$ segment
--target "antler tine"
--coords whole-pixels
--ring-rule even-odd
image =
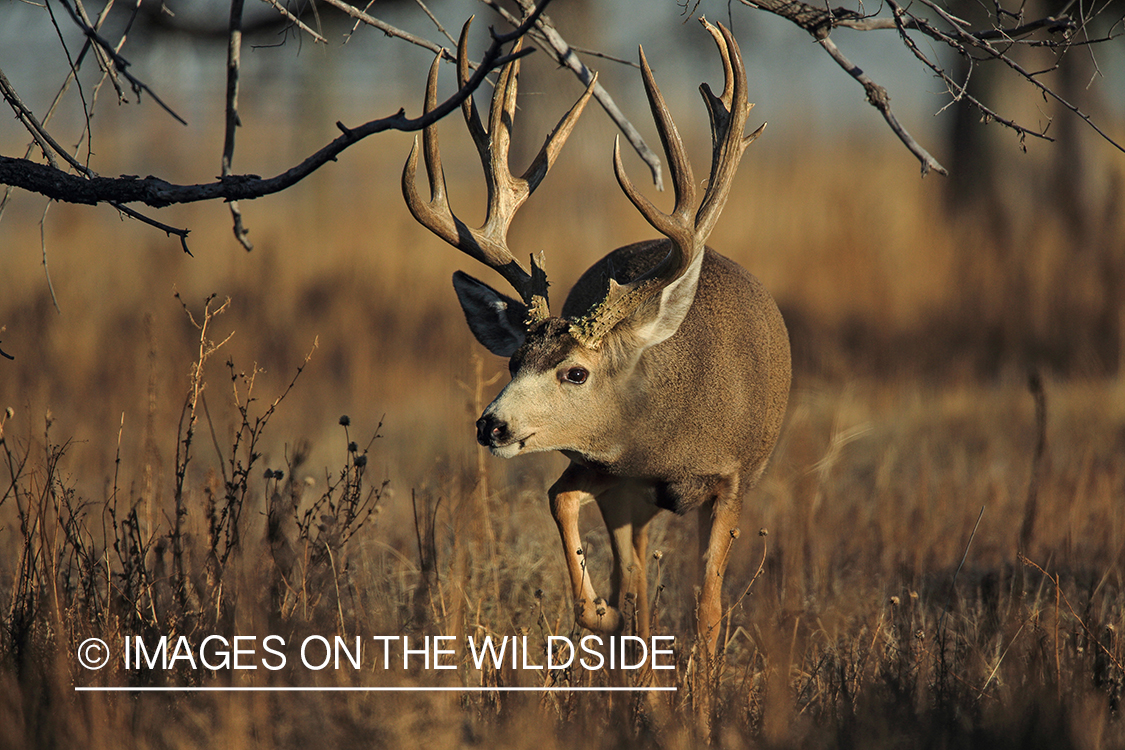
[[[748,136],[743,136],[750,111],[754,105],[748,102],[748,85],[744,65],[737,42],[729,30],[721,24],[716,27],[701,17],[701,23],[714,39],[720,53],[724,70],[724,87],[721,95],[716,97],[707,83],[701,83],[700,90],[709,113],[713,146],[711,170],[707,190],[695,219],[696,232],[705,239],[709,236],[726,202],[737,166],[746,148],[765,130],[765,123]]]
[[[436,128],[431,126],[424,129],[422,136],[422,147],[431,195],[429,203],[423,201],[417,192],[415,184],[419,143],[416,136],[403,173],[402,184],[403,194],[409,209],[416,220],[450,244],[457,244],[458,238],[456,222],[449,208]],[[428,113],[436,104],[436,85],[440,55],[432,63],[429,71],[423,110]]]
[[[456,61],[459,86],[465,86],[471,77],[470,62],[468,52],[468,30],[475,16],[470,16],[463,27],[458,43],[458,52]],[[486,142],[487,136],[474,105],[474,96],[468,96],[461,105],[464,118],[474,142],[479,147],[481,143]],[[517,48],[513,46],[513,53]]]
[[[642,77],[650,106],[662,145],[669,162],[669,169],[674,185],[675,204],[671,214],[664,214],[636,188],[625,172],[620,155],[619,139],[615,139],[613,160],[615,175],[624,193],[647,221],[660,232],[671,239],[680,253],[686,256],[691,254],[694,232],[691,220],[691,210],[695,203],[695,188],[693,171],[681,138],[657,84],[642,47],[639,52]]]
[[[705,82],[700,88],[710,117],[713,149],[710,178],[704,196],[694,217],[690,213],[695,201],[694,177],[680,137],[642,50],[640,56],[642,76],[652,112],[668,161],[675,188],[675,206],[670,214],[663,213],[635,187],[626,174],[621,159],[619,142],[615,140],[613,160],[615,173],[623,192],[651,225],[671,240],[672,247],[666,257],[648,272],[623,286],[610,278],[606,298],[583,317],[572,322],[571,333],[586,346],[596,347],[604,335],[648,299],[680,276],[701,257],[707,240],[727,199],[733,177],[745,148],[760,135],[765,125],[746,138],[743,133],[750,108],[745,70],[737,44],[728,30],[720,24],[717,28],[704,20],[703,24],[716,42],[724,68],[724,86],[722,94],[716,97]]]
[[[470,229],[454,215],[449,207],[438,146],[436,124],[426,128],[423,134],[423,149],[431,190],[431,201],[425,204],[418,196],[415,186],[417,139],[404,169],[403,192],[409,208],[417,220],[447,242],[500,273],[519,294],[529,309],[529,323],[548,317],[547,283],[541,260],[531,257],[531,274],[517,261],[507,246],[507,232],[515,213],[540,183],[554,161],[593,92],[593,82],[547,138],[539,153],[523,176],[515,178],[507,165],[518,83],[519,59],[515,59],[501,68],[491,102],[488,129],[483,126],[470,96],[462,105],[463,115],[481,160],[487,187],[487,208],[485,222],[479,229]],[[471,18],[463,27],[458,46],[458,78],[462,86],[470,79],[466,41]],[[437,59],[427,81],[425,108],[429,112],[436,104]],[[518,41],[512,53],[520,49]]]

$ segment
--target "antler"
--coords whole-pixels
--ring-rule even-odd
[[[515,213],[545,177],[593,92],[594,81],[548,136],[537,156],[521,177],[514,177],[507,165],[518,83],[519,63],[518,58],[501,68],[491,101],[487,131],[483,126],[470,96],[462,105],[463,115],[481,160],[486,180],[488,203],[484,224],[476,230],[468,227],[450,210],[440,156],[436,123],[423,130],[422,147],[431,193],[430,202],[422,201],[415,187],[418,145],[417,137],[404,168],[402,180],[403,195],[412,214],[419,222],[450,244],[500,273],[520,295],[529,310],[529,323],[548,317],[547,282],[541,259],[532,256],[530,273],[518,262],[508,248],[506,236]],[[458,77],[462,87],[470,78],[467,39],[471,18],[463,27],[458,46]],[[431,66],[427,82],[424,110],[428,113],[436,104],[436,84],[441,57],[440,53]],[[512,52],[518,51],[521,42],[517,42]]]
[[[675,201],[671,214],[663,213],[635,187],[626,174],[621,160],[619,142],[615,140],[613,159],[615,174],[624,193],[650,224],[671,241],[670,253],[648,272],[623,286],[611,277],[606,297],[584,316],[572,322],[571,334],[586,346],[595,347],[610,330],[647,300],[657,295],[701,259],[705,244],[726,202],[735,172],[746,147],[764,131],[765,124],[748,136],[743,136],[751,105],[748,101],[748,89],[745,71],[737,43],[728,29],[721,25],[717,27],[700,20],[716,42],[724,68],[725,83],[721,96],[715,96],[707,83],[701,84],[700,89],[709,113],[713,147],[710,177],[704,196],[693,218],[691,211],[697,200],[694,176],[681,139],[641,48],[640,53],[642,76],[652,112],[668,162],[674,187]]]

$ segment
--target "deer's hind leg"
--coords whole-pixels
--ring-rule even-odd
[[[697,614],[698,635],[706,646],[708,658],[716,656],[722,613],[721,592],[731,548],[738,535],[738,526],[742,505],[742,496],[738,473],[723,478],[715,488],[711,497],[700,509],[700,544],[704,562],[704,572]]]

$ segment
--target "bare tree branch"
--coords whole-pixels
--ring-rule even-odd
[[[963,101],[976,108],[989,120],[997,122],[1017,132],[1022,139],[1028,135],[1047,140],[1046,128],[1032,129],[1002,116],[966,91],[966,82],[957,83],[946,70],[923,54],[908,32],[915,31],[923,33],[969,61],[970,65],[991,60],[998,60],[1040,90],[1043,95],[1054,100],[1080,118],[1106,141],[1121,151],[1125,148],[1094,122],[1092,117],[1065,99],[1038,78],[1044,71],[1029,71],[1007,53],[1014,45],[1034,45],[1055,47],[1063,53],[1072,46],[1094,43],[1094,40],[1075,41],[1071,37],[1074,31],[1084,28],[1101,10],[1087,10],[1078,24],[1064,13],[1024,22],[1022,14],[1005,14],[1017,24],[1005,29],[999,19],[1006,13],[997,6],[997,16],[992,28],[973,30],[968,22],[955,17],[932,0],[918,0],[950,31],[943,31],[933,23],[892,0],[886,0],[893,18],[876,18],[845,8],[822,7],[797,0],[740,0],[744,5],[769,12],[787,19],[813,36],[835,61],[864,86],[869,102],[881,112],[896,135],[921,162],[923,176],[931,169],[946,173],[902,126],[891,112],[886,91],[843,55],[828,37],[833,28],[842,27],[863,31],[894,29],[911,53],[945,83],[953,102]],[[1064,35],[1063,42],[1025,38],[1044,29],[1049,34]],[[1114,38],[1112,31],[1102,41]]]
[[[14,159],[0,155],[0,183],[13,187],[26,187],[17,180],[6,180],[4,165],[9,162],[17,164],[27,164],[56,177],[53,181],[49,175],[47,181],[56,183],[59,177],[69,181],[85,182],[102,179],[58,144],[23,103],[6,77],[0,69],[0,92],[16,112],[18,117],[32,134],[47,159],[48,164],[44,165],[24,159]],[[127,215],[158,228],[167,233],[179,236],[184,250],[189,253],[186,243],[187,230],[173,228],[151,219],[121,204],[126,202],[107,197],[93,202],[107,202]],[[61,169],[53,158],[52,150],[62,156],[84,178]],[[56,200],[67,202],[87,202],[83,201],[70,201],[40,190],[33,190]]]
[[[1125,146],[1115,140],[1095,123],[1092,117],[1065,99],[1053,89],[1039,81],[1037,73],[1030,72],[1004,52],[995,48],[988,39],[981,38],[964,30],[960,25],[956,24],[947,12],[931,0],[919,0],[922,4],[928,7],[949,24],[953,30],[952,38],[984,53],[989,57],[1002,62],[1042,92],[1044,96],[1051,98],[1080,118],[1106,141],[1120,151],[1125,152]]]
[[[58,164],[54,157],[54,151],[59,150],[61,153],[61,147],[51,139],[35,117],[23,102],[0,68],[0,94],[13,110],[17,118],[31,134],[34,141],[39,147],[44,157],[52,168],[58,169]]]
[[[116,71],[112,61],[101,47],[93,45],[88,38],[75,63],[75,67],[80,66],[83,58],[87,51],[92,49],[100,67],[106,79],[110,80],[118,96],[118,101],[125,101],[125,96]],[[104,7],[96,22],[92,24],[86,12],[81,0],[75,0],[76,9],[85,24],[92,27],[95,31],[99,31],[110,10],[114,4],[113,0],[109,0]],[[121,45],[120,41],[114,50],[119,52]]]
[[[18,119],[32,135],[52,169],[59,170],[58,164],[54,157],[54,152],[61,156],[75,169],[81,172],[87,172],[87,167],[75,158],[50,135],[31,111],[23,102],[0,68],[0,92],[15,112]]]
[[[858,66],[849,60],[829,38],[829,33],[836,22],[855,22],[862,19],[859,13],[846,9],[829,10],[812,6],[798,0],[740,0],[746,5],[776,14],[794,23],[814,37],[820,45],[836,63],[863,86],[867,95],[867,101],[880,112],[894,133],[920,162],[923,177],[931,170],[946,176],[948,172],[906,129],[897,119],[890,107],[890,97],[885,88],[875,82]]]
[[[297,183],[359,141],[373,134],[390,130],[414,132],[432,124],[460,106],[482,82],[490,71],[534,50],[530,48],[508,55],[501,55],[502,46],[523,35],[538,17],[538,13],[531,16],[513,32],[501,35],[493,32],[493,40],[472,77],[453,95],[429,112],[415,118],[408,118],[403,111],[350,129],[337,122],[341,135],[297,165],[269,179],[254,175],[230,175],[221,177],[217,182],[191,185],[177,185],[157,177],[124,176],[116,178],[102,177],[68,158],[69,163],[81,174],[73,174],[56,167],[18,158],[0,156],[0,183],[15,186],[59,201],[91,205],[107,201],[133,216],[184,238],[188,232],[157,224],[124,206],[135,202],[158,208],[176,204],[218,199],[230,201],[254,199],[282,191]]]
[[[577,56],[576,49],[570,46],[559,34],[550,20],[544,15],[538,15],[539,20],[530,33],[539,45],[561,65],[573,71],[584,85],[588,85],[594,74]],[[663,189],[660,159],[645,142],[639,132],[627,119],[608,92],[600,84],[595,84],[594,95],[607,113],[618,126],[634,149],[650,169],[657,190]],[[343,0],[323,0],[357,21],[377,29],[387,35],[424,48],[450,62],[454,61],[454,56],[442,46],[398,28],[373,16]],[[514,27],[520,27],[521,21],[493,0],[481,0]],[[415,0],[441,34],[455,44],[454,40],[422,0]],[[525,16],[537,7],[531,0],[518,0]],[[262,0],[274,4],[277,0]]]
[[[58,0],[68,12],[75,23],[86,35],[87,39],[99,47],[112,61],[118,72],[126,77],[139,101],[142,92],[146,92],[158,105],[183,125],[188,125],[186,121],[175,112],[146,84],[128,72],[129,62],[116,51],[113,46],[106,40],[78,14],[68,0]]]
[[[885,88],[877,84],[861,69],[849,60],[836,46],[827,35],[817,41],[839,65],[863,86],[867,94],[867,99],[870,104],[879,110],[895,134],[918,159],[921,165],[921,172],[924,177],[931,169],[943,175],[948,175],[948,171],[931,155],[916,140],[901,124],[890,108],[890,97]]]
[[[1049,16],[1009,29],[1001,29],[997,28],[973,32],[972,36],[980,40],[1002,39],[1008,41],[1013,41],[1032,33],[1042,28],[1047,28],[1050,33],[1056,33],[1076,29],[1076,24],[1067,16]]]
[[[945,83],[952,97],[951,104],[960,101],[964,101],[977,108],[986,119],[996,121],[1018,133],[1021,139],[1028,135],[1044,140],[1053,142],[1055,140],[1046,134],[1045,129],[1040,131],[1027,128],[1008,118],[1004,117],[967,92],[967,76],[965,82],[959,84],[940,66],[929,60],[921,51],[916,43],[906,32],[906,25],[904,21],[900,26],[900,36],[905,46],[927,67],[940,79]],[[892,10],[896,22],[903,21],[906,12],[893,0],[887,0],[889,6]],[[921,25],[936,32],[927,24]]]
[[[124,99],[112,62],[95,46],[87,40],[83,49],[72,63],[66,78],[60,87],[41,122],[36,121],[34,117],[24,105],[0,70],[0,89],[4,89],[4,98],[9,100],[17,112],[17,116],[34,137],[24,153],[24,158],[29,158],[36,145],[43,146],[47,140],[45,128],[72,82],[75,82],[87,50],[93,49],[104,75],[94,87],[90,102],[83,108],[86,115],[82,136],[74,147],[76,155],[84,139],[90,145],[89,109],[93,106],[102,85],[107,80],[111,80],[120,100]],[[155,221],[132,210],[119,205],[114,205],[125,214],[180,237],[183,248],[187,251],[186,240],[187,230],[180,230]],[[40,223],[42,262],[47,284],[55,309],[60,310],[50,277],[44,228],[48,203]],[[100,29],[114,4],[111,0],[103,8],[93,25],[94,29]],[[7,185],[0,201],[0,219],[3,214],[13,189],[12,185]],[[76,7],[86,24],[91,23],[80,0],[76,0]],[[129,28],[128,25],[114,49],[118,53],[124,44]],[[53,155],[49,150],[44,152],[48,162],[55,166]],[[136,0],[134,15],[141,0]],[[56,142],[54,148],[60,148]]]

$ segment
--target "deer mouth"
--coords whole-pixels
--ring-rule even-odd
[[[499,444],[490,444],[489,449],[492,454],[498,457],[505,458],[510,458],[516,456],[526,448],[526,443],[533,437],[535,433],[531,433],[521,438],[515,439]]]

